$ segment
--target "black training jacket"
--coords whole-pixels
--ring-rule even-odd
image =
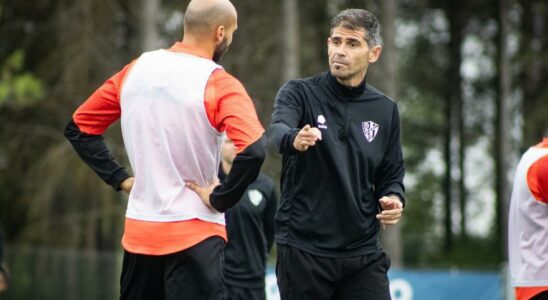
[[[225,284],[238,287],[264,290],[267,257],[274,240],[274,216],[277,206],[277,200],[274,183],[267,175],[259,174],[256,180],[252,182],[237,204],[225,212],[226,226],[228,242],[225,251],[225,265],[224,269],[225,279]],[[218,176],[221,181],[225,179],[226,175],[221,169]]]
[[[376,216],[379,210],[378,200],[385,195],[396,194],[404,201],[404,165],[400,140],[400,126],[398,109],[395,102],[363,81],[358,87],[348,87],[341,84],[328,71],[310,78],[290,81],[279,90],[274,105],[271,124],[268,130],[269,143],[283,155],[281,183],[281,202],[275,220],[276,232],[275,239],[277,243],[286,244],[316,255],[332,257],[346,257],[371,253],[382,248],[378,239],[379,223]],[[294,149],[293,142],[298,131],[307,124],[321,130],[324,139],[303,153]]]

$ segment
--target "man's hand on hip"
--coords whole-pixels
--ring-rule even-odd
[[[213,208],[210,203],[210,196],[213,191],[214,188],[220,184],[219,179],[215,178],[211,184],[205,187],[198,186],[196,183],[192,182],[188,182],[186,183],[186,187],[187,187],[198,194],[198,195],[201,199],[208,207]]]
[[[120,185],[121,190],[122,190],[128,194],[130,193],[132,188],[134,184],[135,178],[133,177],[129,177],[123,181]]]

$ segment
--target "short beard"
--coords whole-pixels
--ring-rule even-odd
[[[226,37],[225,37],[219,45],[215,48],[212,59],[215,63],[219,63],[221,59],[223,54],[228,50],[228,43]]]
[[[354,79],[356,77],[362,73],[360,70],[353,72],[350,70],[346,72],[342,71],[339,71],[335,68],[331,66],[330,67],[330,73],[339,80],[343,82],[346,81]],[[365,73],[367,70],[366,68],[366,70]],[[364,80],[363,78],[362,81]]]
[[[353,74],[349,72],[340,71],[333,67],[331,69],[331,74],[337,78],[341,80],[344,80],[352,78],[354,74]]]

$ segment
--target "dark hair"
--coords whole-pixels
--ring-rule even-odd
[[[367,42],[369,46],[381,45],[380,30],[380,24],[378,20],[375,15],[370,12],[366,10],[360,9],[347,9],[342,11],[336,16],[332,19],[331,24],[331,34],[335,27],[342,26],[345,28],[353,30],[361,29],[365,29],[366,32],[364,38]]]

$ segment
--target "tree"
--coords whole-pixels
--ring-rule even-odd
[[[11,241],[15,238],[28,242],[94,249],[117,249],[123,223],[123,203],[120,195],[111,190],[98,180],[95,174],[81,162],[62,136],[62,129],[70,117],[72,111],[104,80],[127,61],[130,56],[118,46],[126,37],[124,27],[117,18],[128,13],[120,2],[108,2],[80,1],[76,3],[53,3],[49,1],[39,1],[33,7],[23,6],[16,2],[9,2],[4,6],[11,14],[14,25],[2,31],[2,36],[10,39],[10,46],[20,47],[25,55],[23,68],[44,83],[44,98],[22,110],[5,107],[0,109],[3,125],[0,133],[8,141],[5,149],[7,157],[19,157],[8,161],[6,170],[10,170],[11,176],[1,172],[2,185],[6,187],[0,200],[9,213],[3,220],[9,223],[7,233]],[[121,152],[120,139],[114,139],[113,148],[116,152]],[[27,31],[25,40],[15,38],[23,31]],[[10,215],[18,216],[13,220]]]
[[[368,80],[391,98],[398,99],[397,90],[397,68],[398,64],[397,57],[398,57],[395,42],[396,30],[395,26],[397,15],[397,6],[395,0],[384,0],[380,6],[380,10],[379,19],[381,23],[381,32],[383,43],[382,53],[380,59],[373,67],[368,70]],[[391,257],[392,265],[396,267],[402,267],[401,227],[401,223],[390,227],[382,233],[383,244]]]
[[[548,78],[548,65],[545,63],[538,63],[547,61],[548,55],[546,51],[548,47],[548,40],[544,34],[548,29],[548,5],[545,1],[539,0],[528,1],[522,0],[520,2],[523,12],[521,17],[520,40],[520,55],[519,60],[521,63],[519,81],[522,92],[522,97],[523,137],[521,147],[522,152],[528,147],[538,142],[548,129],[548,104],[548,92],[545,87],[545,78]]]
[[[458,147],[456,158],[459,172],[458,185],[458,191],[460,214],[460,227],[462,239],[466,239],[466,197],[465,176],[466,178],[465,165],[466,133],[464,117],[464,100],[461,89],[463,80],[460,71],[463,59],[461,49],[464,39],[465,21],[466,1],[450,1],[447,7],[447,12],[449,23],[450,40],[449,44],[449,48],[448,87],[448,106],[454,106],[455,124],[455,131],[457,131]]]
[[[445,196],[444,211],[445,215],[444,222],[445,237],[444,242],[445,250],[449,252],[453,247],[453,238],[452,221],[454,201],[455,194],[459,196],[459,202],[461,210],[461,229],[465,237],[465,220],[466,215],[465,208],[466,203],[465,196],[464,175],[465,145],[463,113],[463,100],[461,90],[462,78],[460,74],[460,69],[462,61],[461,47],[463,40],[463,36],[462,32],[464,24],[464,1],[447,1],[444,8],[449,24],[448,65],[446,70],[446,74],[445,114],[447,121],[445,129],[444,144],[444,157],[446,168],[445,173],[444,192]],[[458,192],[454,189],[453,180],[453,170],[456,160],[460,173],[458,184]]]
[[[283,13],[285,21],[284,24],[284,59],[283,68],[284,72],[283,79],[286,81],[297,78],[299,75],[300,64],[299,55],[299,29],[297,19],[298,21],[298,4],[296,0],[283,0]]]
[[[142,20],[141,24],[142,48],[143,51],[148,51],[155,50],[163,46],[162,41],[160,37],[159,22],[158,18],[161,14],[160,4],[161,6],[160,0],[141,0],[141,16]]]
[[[507,162],[509,157],[508,136],[509,123],[508,102],[511,87],[509,62],[507,46],[507,41],[509,33],[508,26],[508,0],[497,0],[497,21],[498,25],[497,40],[497,71],[496,82],[497,92],[496,101],[494,153],[495,167],[496,219],[497,244],[501,251],[503,259],[507,259],[507,229],[508,205],[510,196],[507,176],[508,170]]]
[[[398,104],[401,115],[401,123],[406,169],[406,196],[408,200],[402,225],[403,259],[406,266],[429,266],[433,256],[442,251],[440,245],[443,245],[444,233],[444,221],[443,210],[438,212],[436,207],[443,208],[445,199],[443,184],[444,175],[443,144],[446,121],[445,114],[445,105],[448,32],[446,20],[442,10],[428,3],[409,1],[398,7],[400,28],[403,32],[398,38],[398,96]]]

